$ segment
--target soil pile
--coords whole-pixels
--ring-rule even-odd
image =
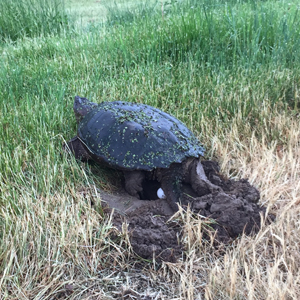
[[[244,232],[247,234],[254,233],[259,230],[261,219],[261,215],[264,215],[266,210],[258,205],[260,195],[257,189],[251,185],[245,178],[238,181],[226,179],[219,174],[219,167],[217,163],[212,161],[203,161],[202,164],[207,177],[212,183],[221,187],[223,191],[208,194],[198,197],[193,192],[192,188],[188,185],[183,185],[184,197],[181,204],[184,208],[189,205],[194,213],[217,221],[210,225],[216,232],[216,241],[226,243],[239,236]],[[166,201],[162,199],[152,201],[140,200],[131,197],[122,190],[117,195],[101,194],[102,199],[107,203],[109,207],[115,208],[114,223],[117,228],[121,229],[122,222],[126,221],[128,225],[128,230],[132,247],[135,252],[140,256],[146,259],[152,259],[155,254],[156,259],[167,261],[175,261],[177,256],[181,253],[182,247],[179,243],[182,228],[178,222],[167,222],[173,213]],[[149,182],[144,184],[149,187],[149,196],[157,187],[157,182]]]

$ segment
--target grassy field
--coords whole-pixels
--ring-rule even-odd
[[[300,153],[299,148],[300,132],[299,119],[300,97],[300,30],[299,5],[297,0],[235,1],[173,1],[144,4],[137,1],[95,1],[21,0],[17,8],[12,0],[2,0],[0,4],[0,269],[0,299],[127,299],[118,292],[130,288],[144,299],[300,299]],[[217,158],[226,177],[246,178],[261,191],[261,204],[276,215],[276,221],[268,227],[264,225],[256,237],[241,236],[234,244],[217,250],[208,242],[202,241],[198,231],[201,222],[191,215],[182,216],[185,223],[183,238],[187,253],[176,263],[163,263],[160,267],[152,262],[145,262],[132,252],[126,234],[117,233],[109,217],[104,215],[99,204],[99,189],[112,190],[115,176],[100,169],[96,177],[85,164],[80,164],[61,151],[62,143],[76,135],[76,124],[72,109],[73,99],[76,94],[86,97],[95,102],[121,100],[150,104],[172,114],[187,124],[206,146],[206,158]]]

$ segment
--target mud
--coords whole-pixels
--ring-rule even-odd
[[[203,167],[206,175],[212,183],[222,188],[223,191],[219,191],[198,197],[193,193],[193,189],[187,184],[183,185],[184,197],[181,204],[184,209],[189,205],[193,213],[215,220],[210,226],[216,231],[216,243],[228,243],[242,234],[254,234],[259,230],[261,221],[261,215],[265,214],[266,209],[259,206],[258,202],[260,198],[258,190],[249,183],[245,178],[238,181],[232,180],[228,180],[219,174],[219,167],[217,163],[212,161],[203,161]],[[145,200],[138,200],[128,195],[124,190],[120,189],[117,194],[112,195],[101,191],[101,198],[110,209],[114,207],[114,225],[121,230],[123,221],[127,221],[131,245],[136,254],[145,259],[151,259],[155,256],[156,260],[161,260],[174,262],[183,250],[179,242],[182,231],[182,226],[177,222],[168,221],[173,213],[167,202],[163,199],[149,201]],[[157,182],[144,182],[149,199],[155,198],[156,191],[158,187]]]

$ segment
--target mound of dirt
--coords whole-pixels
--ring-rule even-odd
[[[216,230],[216,242],[228,243],[243,233],[248,234],[255,233],[260,229],[261,215],[265,215],[265,208],[258,206],[260,195],[257,189],[251,185],[245,178],[238,181],[225,179],[219,172],[219,167],[217,163],[212,161],[203,161],[202,164],[207,177],[212,183],[221,187],[223,191],[208,194],[198,197],[193,192],[192,188],[188,185],[183,185],[184,197],[181,204],[185,208],[188,204],[195,213],[216,221],[209,225]],[[134,251],[140,256],[146,259],[152,259],[155,254],[156,260],[175,261],[177,256],[181,253],[182,247],[179,243],[182,228],[177,222],[167,222],[173,213],[167,202],[161,199],[151,201],[143,200],[138,200],[128,195],[124,190],[120,190],[117,194],[113,195],[102,192],[101,195],[102,200],[111,208],[115,208],[114,219],[115,226],[121,230],[123,221],[127,222],[131,245]],[[153,195],[153,188],[157,189],[157,182],[147,182],[144,187],[149,187],[148,193]]]
[[[182,250],[181,246],[178,242],[178,234],[181,230],[180,226],[176,223],[172,225],[167,222],[169,218],[165,215],[156,214],[150,207],[142,207],[126,216],[126,221],[128,225],[128,231],[130,234],[130,241],[133,249],[140,257],[147,259],[151,259],[151,261],[155,254],[156,260],[161,260],[175,262],[176,260],[176,256],[180,254]],[[119,229],[125,220],[125,219],[119,216],[114,217],[114,223]]]

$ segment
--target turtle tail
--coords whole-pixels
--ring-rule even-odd
[[[161,183],[161,187],[163,190],[166,196],[166,198],[169,204],[174,211],[178,211],[178,205],[175,203],[179,203],[181,202],[182,194],[182,187],[183,175],[182,164],[174,163],[167,169],[162,169],[160,179]]]

